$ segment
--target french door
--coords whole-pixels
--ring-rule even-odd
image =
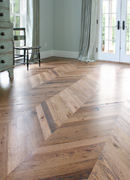
[[[102,60],[106,60],[119,62],[123,62],[130,63],[130,0],[100,0],[100,12],[99,31],[99,46],[98,59]]]

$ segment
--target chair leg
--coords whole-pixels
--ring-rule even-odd
[[[25,64],[25,60],[26,54],[26,50],[24,48],[24,66]]]
[[[13,45],[13,65],[15,65],[15,56],[14,51],[15,53],[14,47],[14,43]]]
[[[38,54],[39,64],[39,68],[40,66],[40,50],[38,48]]]
[[[28,49],[27,52],[27,71],[29,68],[29,60]]]

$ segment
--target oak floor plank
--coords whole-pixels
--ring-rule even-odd
[[[129,94],[130,90],[129,79],[130,81],[130,65],[115,63],[101,62],[87,63],[67,58],[53,57],[43,60],[40,69],[37,64],[30,65],[30,70],[27,72],[25,66],[19,66],[14,69],[14,80],[11,82],[8,77],[8,73],[4,72],[0,73],[0,179],[3,180],[7,179],[12,180],[37,180],[41,179],[52,180],[70,179],[79,180],[87,179],[95,165],[98,161],[101,168],[97,168],[100,173],[96,175],[100,180],[105,171],[105,178],[126,178],[129,174],[129,150],[130,146],[129,139],[129,98],[126,105],[124,105]],[[101,153],[105,159],[102,163],[102,157],[97,161]],[[107,141],[109,146],[104,146]],[[123,113],[120,114],[123,105]],[[109,175],[106,172],[109,168]],[[113,152],[108,153],[113,148]],[[104,172],[104,163],[106,167]],[[120,162],[121,166],[117,167]],[[127,173],[125,175],[123,171]]]
[[[105,178],[106,180],[109,179],[115,180],[117,179],[124,180],[128,180],[130,176],[130,131],[130,120],[129,122],[130,114],[130,105],[129,101],[127,101],[124,106],[122,112],[120,113],[116,123],[115,124],[112,132],[102,152],[99,157],[97,162],[89,178],[90,180],[93,179],[98,179],[102,180]]]

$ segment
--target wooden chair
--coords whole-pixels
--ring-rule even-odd
[[[30,47],[31,46],[26,46],[26,29],[24,28],[13,28],[14,35],[14,60],[19,59],[17,58],[22,58],[23,56],[23,62],[24,64],[27,63],[27,71],[29,68],[29,62],[30,60],[34,60],[37,59],[39,62],[39,68],[40,66],[40,48],[42,47],[38,46],[34,46]],[[33,53],[30,54],[36,54],[36,58],[31,58],[29,60],[29,56],[30,52],[29,54],[30,49]],[[23,54],[15,54],[15,52],[16,52],[18,51],[16,50],[23,51]],[[20,42],[23,41],[23,45],[21,47],[19,43],[18,47],[16,44],[18,43],[16,42]]]

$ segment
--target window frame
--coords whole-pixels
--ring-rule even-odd
[[[26,0],[19,0],[20,2],[19,7],[20,5],[19,12],[20,13],[15,13],[14,10],[14,6],[15,0],[10,0],[10,18],[11,16],[14,17],[13,23],[13,27],[16,28],[16,17],[19,17],[20,19],[20,27],[26,27],[26,12],[25,14],[26,9],[26,5],[24,4],[26,4]]]

